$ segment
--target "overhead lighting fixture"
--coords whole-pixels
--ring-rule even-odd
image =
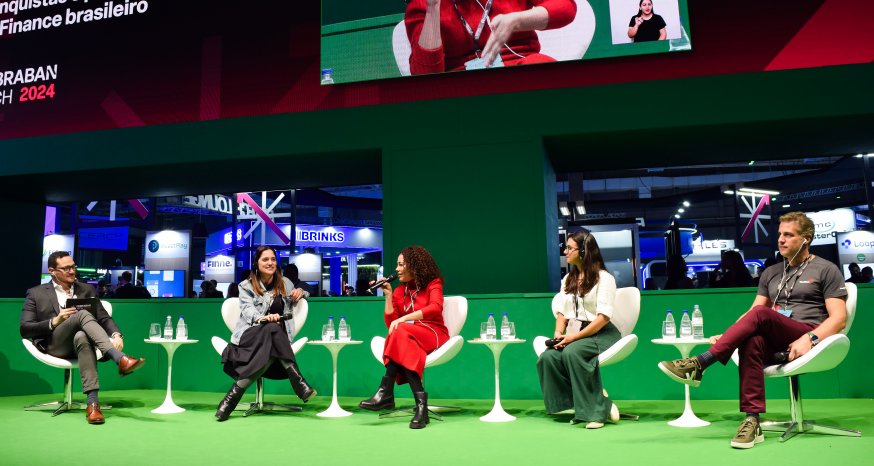
[[[690,204],[688,201],[683,201],[683,205],[687,207],[691,205]]]
[[[758,194],[779,195],[781,192],[777,191],[755,188],[749,188],[745,187],[738,190],[740,193]]]
[[[577,204],[576,209],[577,214],[581,215],[585,215],[586,214],[586,210],[583,204],[582,203],[578,203],[580,204]]]
[[[680,218],[680,215],[678,214],[673,215],[676,217],[674,218]]]
[[[559,210],[562,216],[570,216],[570,210],[568,207],[567,202],[559,202]]]
[[[685,211],[683,210],[685,209],[681,208],[677,210],[679,211],[678,212],[682,213]]]
[[[755,162],[756,161],[750,161],[748,165],[752,166]]]
[[[790,205],[786,204],[787,205],[782,205],[783,208],[787,208],[791,207]]]
[[[723,192],[728,195],[732,195],[736,193],[732,190],[727,190]]]

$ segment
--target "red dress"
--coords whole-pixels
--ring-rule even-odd
[[[405,22],[408,37],[411,43],[412,51],[410,59],[410,68],[413,75],[465,69],[464,63],[475,58],[473,51],[473,39],[460,20],[451,0],[441,1],[440,13],[441,47],[433,50],[424,49],[418,44],[425,17],[428,0],[412,0],[406,9]],[[577,8],[574,0],[494,0],[489,16],[491,20],[497,15],[528,10],[538,6],[544,7],[549,13],[549,21],[547,29],[558,29],[571,23],[575,17]],[[511,52],[505,47],[501,49],[501,57],[505,66],[555,61],[554,59],[540,53],[540,45],[535,31],[514,32],[506,43],[512,50],[526,58],[521,58]],[[475,33],[483,15],[483,10],[475,0],[457,0],[457,8]],[[479,39],[479,47],[484,49],[491,33],[487,23]],[[488,0],[480,0],[481,5],[485,6]]]
[[[417,291],[415,283],[409,282],[398,287],[393,293],[392,299],[393,313],[384,315],[387,328],[398,318],[416,311],[422,311],[424,319],[408,323],[400,323],[392,333],[386,337],[383,355],[384,364],[388,364],[389,360],[393,361],[408,369],[413,370],[422,377],[427,356],[449,340],[449,334],[443,320],[443,283],[441,279],[434,279],[426,288]],[[395,381],[400,385],[407,383],[406,377],[403,371],[399,371]]]

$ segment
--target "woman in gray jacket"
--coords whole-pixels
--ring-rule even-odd
[[[282,314],[291,316],[293,303],[309,297],[309,293],[294,288],[290,280],[283,277],[278,267],[275,250],[268,246],[260,246],[255,250],[250,278],[239,285],[241,315],[234,330],[231,341],[222,354],[223,370],[236,381],[219,405],[215,416],[221,421],[227,420],[247,389],[262,376],[279,380],[288,378],[296,395],[305,402],[316,395],[316,391],[307,384],[297,365],[291,345],[294,339],[294,320],[280,321]]]

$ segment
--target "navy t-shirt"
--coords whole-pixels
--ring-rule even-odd
[[[640,42],[657,41],[660,36],[660,30],[666,27],[666,23],[660,15],[654,14],[649,20],[644,20],[638,28],[638,31],[632,40],[636,43]],[[633,16],[628,26],[634,28],[637,16]]]

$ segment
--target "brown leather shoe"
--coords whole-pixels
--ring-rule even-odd
[[[87,422],[90,424],[103,424],[105,421],[104,417],[101,412],[99,403],[92,403],[87,406],[86,415]]]
[[[143,366],[145,362],[145,358],[141,358],[137,359],[126,355],[121,358],[118,367],[119,376],[123,377],[132,373],[136,370]]]

